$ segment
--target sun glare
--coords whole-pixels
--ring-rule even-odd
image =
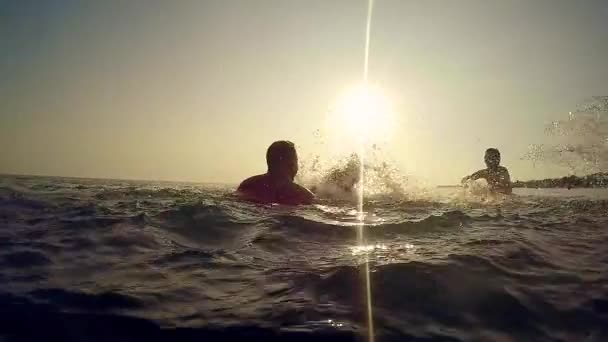
[[[394,119],[392,109],[390,103],[384,93],[379,87],[363,83],[351,88],[344,92],[338,99],[330,115],[330,129],[339,136],[341,141],[349,141],[358,143],[371,144],[382,142],[389,137],[394,125]]]

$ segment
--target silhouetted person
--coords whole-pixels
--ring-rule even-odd
[[[294,205],[299,204],[309,204],[314,200],[314,195],[307,189],[295,183],[294,178],[298,171],[298,159],[296,150],[294,144],[288,141],[276,141],[269,146],[266,155],[266,159],[268,167],[267,173],[251,177],[242,182],[238,187],[237,192],[242,198],[261,203],[277,203]]]
[[[512,194],[512,187],[509,173],[506,167],[500,166],[501,156],[499,150],[495,148],[488,148],[485,153],[485,161],[487,168],[476,172],[462,179],[462,183],[469,181],[473,181],[482,178],[486,180],[491,191],[507,194]]]

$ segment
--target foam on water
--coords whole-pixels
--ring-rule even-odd
[[[554,190],[516,189],[516,197],[494,201],[482,201],[459,195],[459,189],[442,189],[427,199],[372,198],[365,203],[366,244],[357,245],[357,210],[355,202],[332,200],[306,207],[259,206],[237,200],[229,187],[197,185],[6,176],[0,182],[0,317],[0,336],[22,340],[46,338],[86,340],[95,335],[98,340],[135,339],[159,340],[242,339],[354,340],[367,335],[364,261],[368,261],[376,341],[429,340],[606,340],[608,321],[608,191],[600,189]]]

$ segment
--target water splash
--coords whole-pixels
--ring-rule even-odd
[[[545,133],[553,139],[553,144],[536,144],[530,145],[527,153],[524,158],[534,163],[547,162],[567,167],[571,174],[587,174],[597,172],[604,172],[608,170],[608,96],[596,96],[581,105],[574,112],[570,112],[567,119],[559,120],[553,122],[545,128]]]
[[[361,189],[364,199],[391,199],[396,200],[416,198],[421,192],[420,185],[414,178],[406,176],[390,159],[380,148],[372,148],[365,152],[365,164],[361,163],[360,156],[362,152],[360,148],[356,153],[331,158],[318,155],[311,155],[302,159],[299,172],[297,176],[297,181],[308,186],[321,198],[326,198],[350,200],[359,202],[358,196]],[[365,177],[361,179],[361,172],[364,172]],[[349,191],[350,187],[357,190],[353,192]]]

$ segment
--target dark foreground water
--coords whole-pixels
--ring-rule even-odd
[[[607,341],[608,337],[608,196],[607,190],[518,190],[511,199],[493,202],[460,195],[458,188],[411,199],[370,199],[366,205],[365,246],[358,246],[354,203],[330,201],[302,208],[258,206],[236,200],[228,187],[180,184],[1,176],[0,181],[0,341],[45,340],[91,341],[186,341],[363,340],[367,338],[366,268],[371,285],[375,341]]]

